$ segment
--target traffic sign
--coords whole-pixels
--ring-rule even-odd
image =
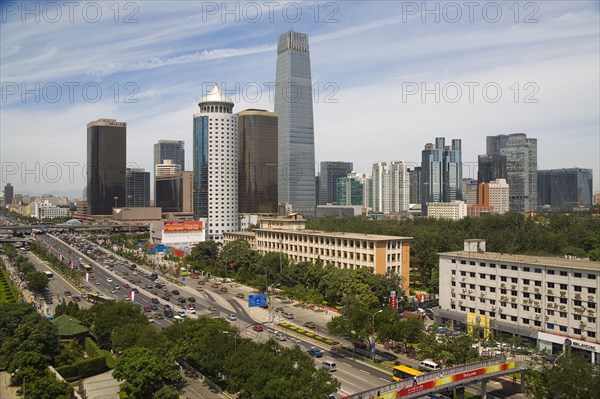
[[[248,306],[251,307],[262,307],[267,306],[267,295],[265,294],[257,294],[255,295],[249,295],[248,298]]]

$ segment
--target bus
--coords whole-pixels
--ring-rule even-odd
[[[84,264],[83,267],[84,272],[89,273],[93,272],[92,271],[92,266],[88,264]]]
[[[53,278],[53,273],[49,271],[44,271],[45,274],[48,279],[48,280],[52,280]]]
[[[398,381],[409,378],[412,378],[419,375],[423,374],[424,373],[420,371],[403,365],[398,365],[400,366],[395,366],[392,373],[392,377],[394,381]]]
[[[97,293],[88,292],[84,292],[82,296],[88,301],[92,303],[101,303],[106,301],[109,300],[109,299]]]

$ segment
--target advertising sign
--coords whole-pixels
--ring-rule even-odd
[[[185,222],[169,222],[164,224],[164,232],[176,232],[197,231],[202,231],[203,226],[201,221],[187,221]]]

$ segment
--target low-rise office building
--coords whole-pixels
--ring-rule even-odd
[[[600,325],[598,321],[598,293],[600,289],[600,262],[568,258],[530,256],[487,252],[484,240],[466,240],[463,251],[439,253],[439,277],[440,307],[436,315],[436,322],[473,332],[478,336],[517,336],[536,343],[539,349],[554,353],[561,353],[565,346],[570,346],[572,351],[580,351],[596,364],[600,364]]]

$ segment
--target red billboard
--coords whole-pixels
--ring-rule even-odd
[[[176,232],[197,231],[202,231],[203,226],[201,221],[197,221],[189,222],[169,222],[164,224],[164,232]]]

